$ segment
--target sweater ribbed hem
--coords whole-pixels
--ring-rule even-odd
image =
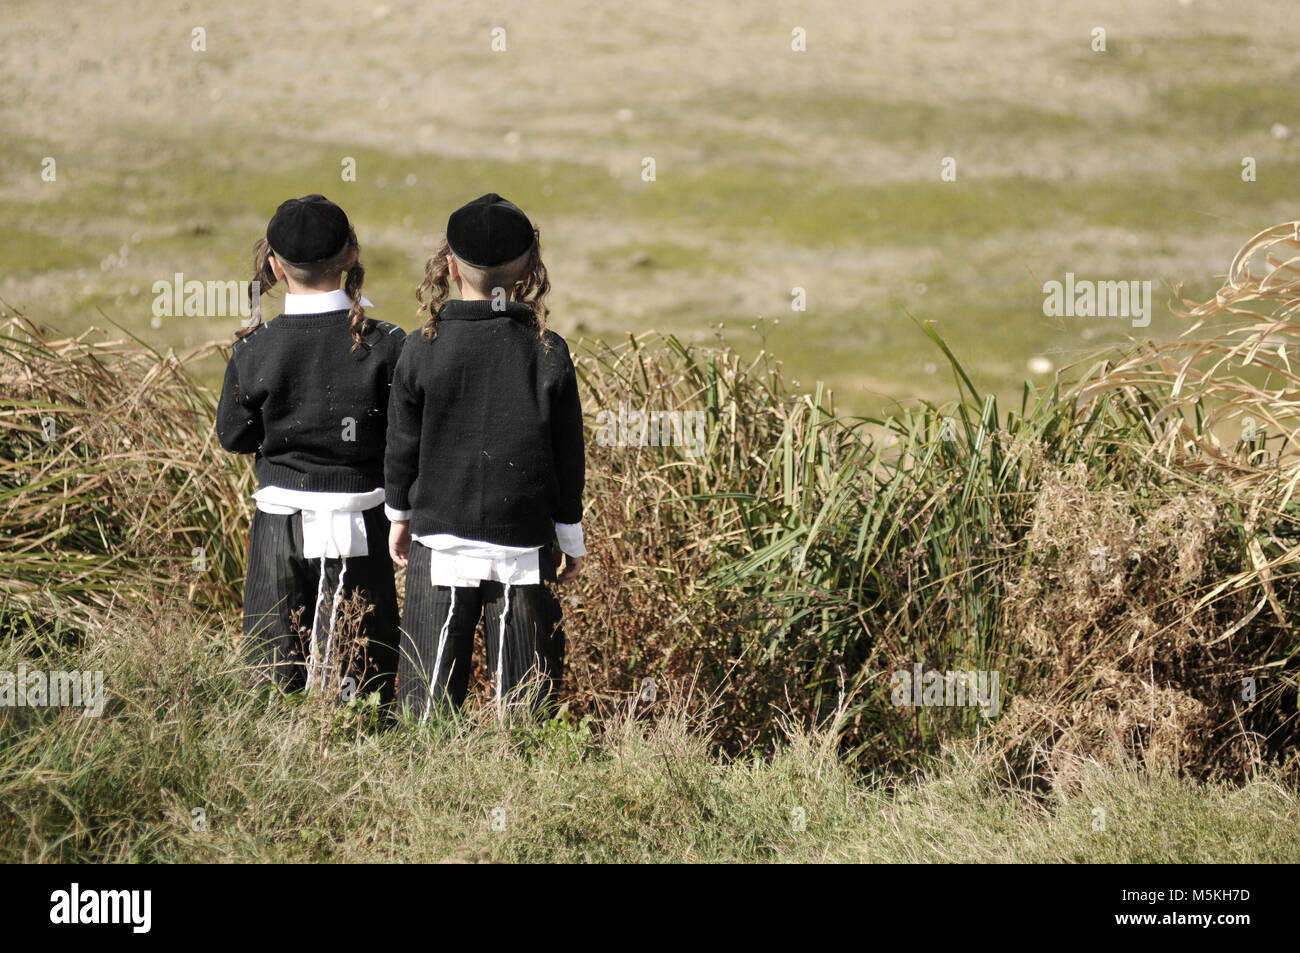
[[[411,531],[414,536],[447,534],[466,539],[506,546],[518,546],[541,547],[552,542],[555,534],[553,521],[547,519],[524,525],[518,523],[502,524],[492,524],[477,522],[457,522],[441,520],[417,512],[412,515]]]
[[[365,473],[354,470],[328,470],[308,473],[275,464],[264,459],[258,462],[257,473],[260,487],[274,486],[289,489],[320,492],[359,493],[371,491],[383,484],[382,472]]]

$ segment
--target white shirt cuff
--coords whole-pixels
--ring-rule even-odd
[[[392,522],[410,522],[412,510],[397,510],[386,504],[384,508],[387,518]]]
[[[582,523],[572,524],[555,523],[556,540],[562,552],[566,555],[576,557],[582,557],[586,555],[586,550]]]

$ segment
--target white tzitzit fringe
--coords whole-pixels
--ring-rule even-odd
[[[506,670],[506,626],[510,603],[510,586],[508,582],[505,587],[505,600],[499,623],[499,644],[496,695],[499,716],[504,716],[503,684]]]
[[[345,555],[342,559],[342,565],[332,605],[327,636],[325,654],[321,669],[321,685],[323,689],[328,674],[337,614],[342,600],[347,569],[347,559]]]
[[[438,676],[449,628],[454,613],[456,588],[454,585],[451,589],[451,600],[446,619],[440,631],[433,672],[430,678],[428,698],[426,704],[426,708],[420,722],[426,722],[430,714],[435,690],[438,683]]]
[[[318,647],[318,626],[321,607],[323,603],[326,583],[326,559],[322,554],[321,561],[321,570],[318,583],[318,592],[313,619],[310,642],[310,648],[307,663],[307,677],[306,690],[310,691],[313,684]]]

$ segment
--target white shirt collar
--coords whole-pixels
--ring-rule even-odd
[[[342,288],[330,292],[306,294],[285,293],[283,314],[317,314],[349,310],[352,305],[351,297]],[[361,302],[364,307],[373,307],[372,303],[362,295]]]

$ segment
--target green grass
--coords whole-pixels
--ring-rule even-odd
[[[855,775],[838,759],[833,731],[794,730],[768,758],[721,759],[707,750],[708,720],[681,686],[664,686],[656,703],[630,717],[627,703],[596,723],[563,717],[543,726],[504,728],[485,717],[463,731],[450,724],[377,730],[363,709],[266,699],[242,688],[228,630],[165,600],[111,619],[79,652],[61,648],[52,632],[28,631],[5,641],[0,668],[103,669],[110,702],[99,719],[70,710],[0,709],[0,860],[7,862],[480,862],[887,862],[1292,863],[1300,859],[1300,797],[1264,773],[1243,786],[1198,785],[1164,774],[1082,765],[1075,785],[1043,798],[1001,783],[989,756],[968,745],[948,750],[915,778],[886,780]],[[204,829],[194,830],[195,809],[204,814]]]

